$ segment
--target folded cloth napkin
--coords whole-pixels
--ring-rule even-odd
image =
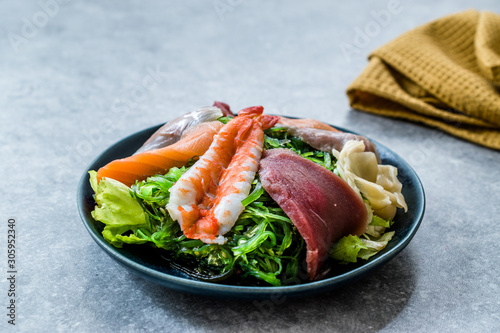
[[[487,147],[500,150],[500,16],[490,12],[479,12],[470,10],[442,18],[419,27],[404,34],[370,54],[368,66],[362,73],[347,89],[347,94],[353,108],[377,114],[420,122],[443,130],[451,134]]]

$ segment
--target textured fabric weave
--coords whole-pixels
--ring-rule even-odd
[[[385,116],[400,118],[423,123],[443,130],[451,134],[487,147],[500,150],[500,16],[490,12],[468,11],[448,16],[426,24],[404,34],[370,54],[368,66],[362,73],[347,89],[347,94],[353,108]]]

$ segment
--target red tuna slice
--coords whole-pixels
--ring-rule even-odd
[[[350,187],[344,180],[325,168],[287,149],[274,149],[265,151],[264,155],[260,162],[259,176],[263,187],[278,204],[292,221],[307,244],[307,270],[310,280],[316,279],[333,243],[343,236],[350,234],[359,236],[363,234],[367,227],[367,212],[363,201]]]

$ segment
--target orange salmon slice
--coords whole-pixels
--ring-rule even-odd
[[[188,160],[194,157],[203,155],[210,146],[214,137],[225,124],[218,121],[213,121],[200,124],[177,142],[171,145],[158,149],[146,151],[129,157],[112,161],[98,170],[97,177],[98,182],[105,177],[117,180],[128,186],[134,184],[136,180],[139,181],[144,180],[150,176],[167,173],[170,168],[185,166]]]

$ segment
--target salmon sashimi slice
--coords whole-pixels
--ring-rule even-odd
[[[167,208],[173,220],[177,221],[186,237],[201,240],[206,243],[224,244],[226,240],[223,235],[231,229],[244,209],[241,201],[249,195],[251,184],[258,169],[264,141],[264,134],[263,130],[271,127],[278,121],[278,117],[262,115],[263,107],[252,107],[240,111],[238,115],[224,126],[215,137],[209,149],[174,185],[170,190],[170,198]]]
[[[117,180],[128,186],[134,184],[136,180],[139,181],[144,180],[150,176],[167,173],[170,168],[183,166],[192,158],[203,155],[210,146],[214,137],[225,124],[218,121],[200,123],[195,129],[175,143],[162,148],[147,151],[125,158],[112,161],[98,170],[97,177],[98,182],[105,177]]]

